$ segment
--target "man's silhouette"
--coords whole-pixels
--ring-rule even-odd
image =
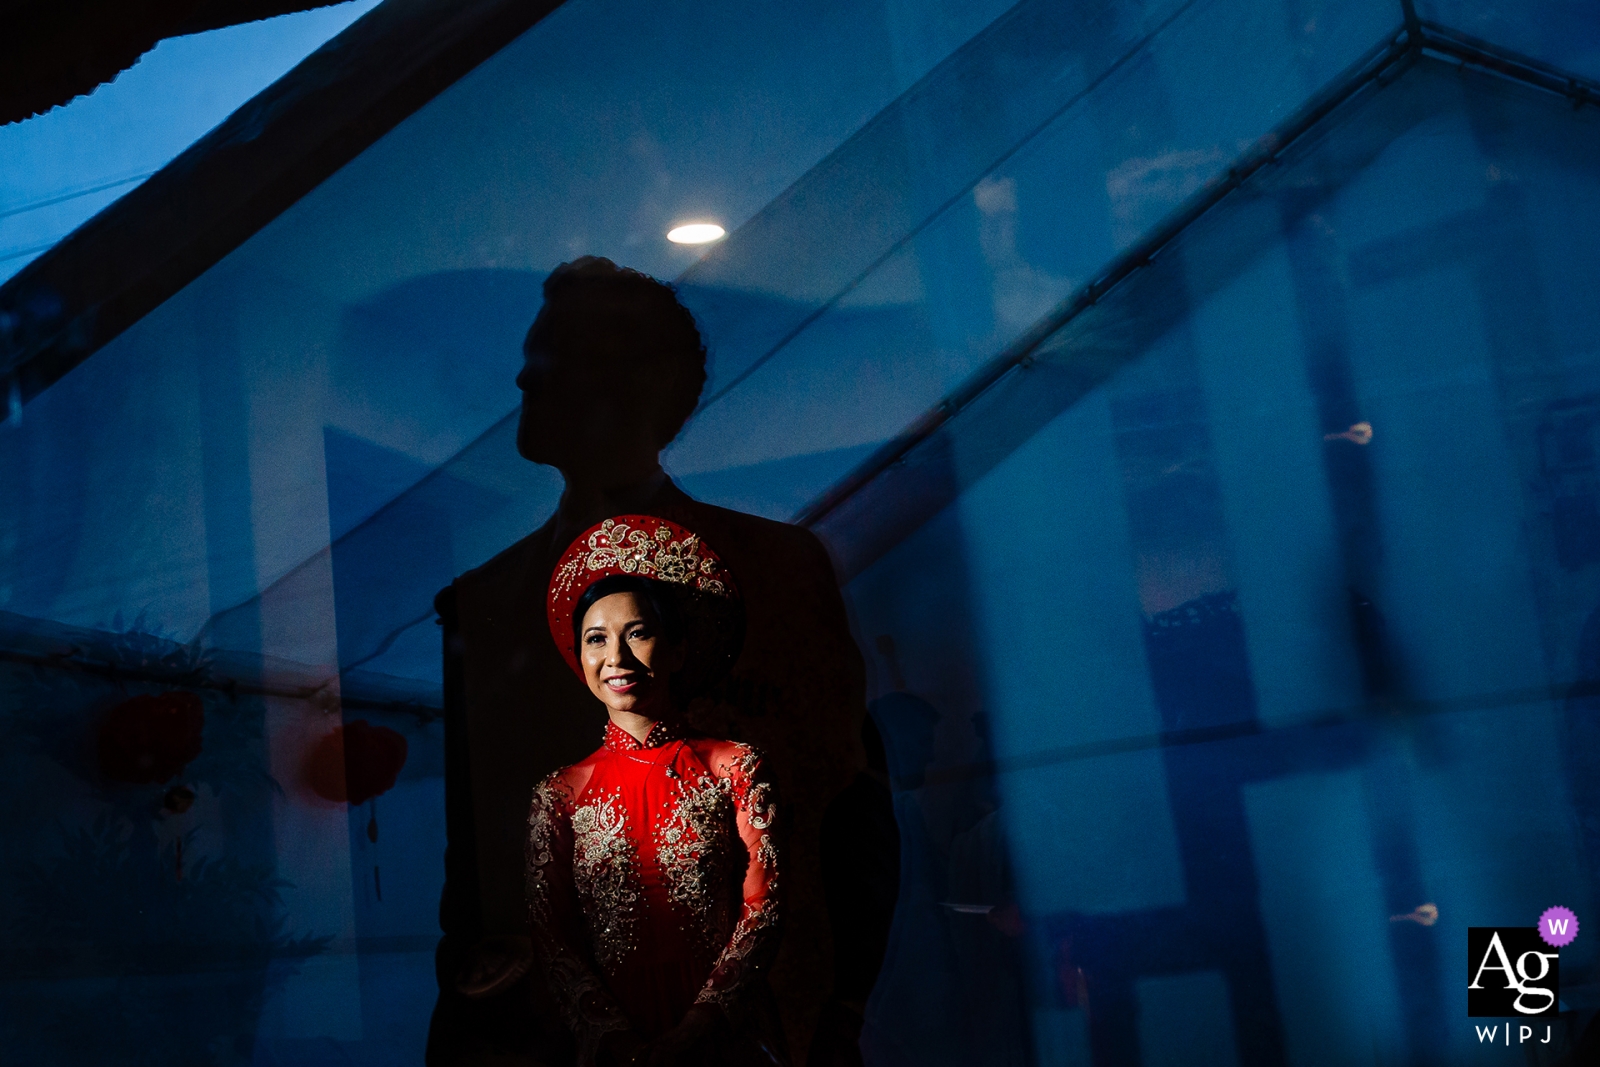
[[[441,991],[429,1038],[429,1065],[560,1062],[572,1053],[519,937],[526,932],[523,845],[531,788],[545,773],[581,759],[598,745],[605,717],[599,704],[566,666],[551,640],[544,613],[544,592],[557,557],[576,535],[614,513],[649,513],[670,519],[700,533],[733,570],[744,592],[749,624],[743,651],[729,680],[690,707],[690,721],[710,734],[751,742],[768,753],[789,824],[784,946],[772,973],[793,1055],[802,1063],[814,1019],[831,983],[828,931],[818,869],[818,830],[828,801],[853,780],[862,765],[863,665],[850,635],[832,567],[820,543],[807,530],[699,503],[682,492],[661,469],[658,456],[692,413],[705,380],[705,352],[697,327],[669,286],[595,256],[559,266],[544,283],[545,303],[525,340],[517,448],[524,458],[560,469],[566,484],[557,512],[539,530],[451,584],[436,600],[446,629],[447,803],[449,845],[438,969]]]

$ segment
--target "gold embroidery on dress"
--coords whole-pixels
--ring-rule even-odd
[[[777,945],[780,858],[770,829],[776,821],[776,807],[757,752],[740,744],[710,772],[691,772],[675,785],[673,800],[652,835],[665,890],[712,968],[695,1001],[718,1005],[731,1016],[739,1010],[751,982],[770,962]],[[556,932],[551,879],[564,867],[565,829],[571,822],[572,878],[594,959],[603,974],[615,975],[618,963],[632,950],[643,909],[637,846],[627,832],[628,819],[620,788],[589,795],[577,809],[558,771],[537,786],[528,822],[528,896],[536,943],[545,962],[546,975],[579,1042],[580,1062],[591,1062],[604,1033],[629,1025],[598,975]],[[746,898],[740,888],[750,863],[767,881],[759,897]],[[739,838],[743,825],[757,832],[747,852]]]
[[[552,863],[556,819],[564,818],[570,797],[558,772],[545,777],[535,788],[528,821],[527,892],[535,944],[545,964],[546,977],[562,1012],[579,1040],[580,1062],[593,1062],[601,1037],[607,1032],[628,1029],[629,1025],[594,972],[563,943],[556,931],[551,899],[550,875],[546,868]]]
[[[766,832],[777,819],[771,784],[760,772],[761,755],[755,750],[741,744],[734,757],[721,767],[722,777],[750,827],[761,832],[753,851],[753,862],[768,875],[761,902],[741,911],[741,917],[724,941],[711,973],[695,1002],[717,1005],[730,1013],[735,1012],[751,976],[768,964],[776,946],[776,927],[780,913],[779,856],[772,835]]]
[[[689,912],[689,929],[708,953],[714,954],[727,940],[733,921],[731,906],[736,895],[735,872],[730,861],[745,854],[733,838],[734,810],[726,780],[702,774],[697,781],[680,780],[670,815],[656,829],[657,858],[670,900]]]
[[[626,818],[619,791],[610,794],[599,796],[573,811],[574,855],[574,884],[589,924],[597,962],[608,973],[614,973],[618,963],[633,947],[639,895],[635,845],[626,833]]]
[[[551,921],[550,888],[545,869],[552,860],[552,813],[558,802],[556,791],[556,775],[550,775],[536,786],[529,816],[529,841],[527,853],[527,892],[531,916],[537,924],[545,925]]]
[[[738,772],[747,789],[745,804],[748,822],[752,828],[765,831],[771,827],[775,814],[771,783],[764,778],[753,778],[761,759],[759,752],[748,746],[741,746],[744,750],[738,762]]]

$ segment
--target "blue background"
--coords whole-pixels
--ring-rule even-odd
[[[590,252],[678,281],[712,348],[711,378],[699,411],[663,462],[692,495],[780,519],[794,516],[1032,330],[1046,333],[1032,360],[961,409],[911,461],[944,487],[931,518],[905,529],[889,475],[815,526],[837,553],[879,723],[892,747],[922,727],[889,694],[911,692],[937,715],[923,786],[896,793],[904,876],[893,938],[862,1040],[868,1064],[1447,1064],[1506,1061],[1472,1035],[1460,975],[1468,925],[1526,925],[1553,903],[1590,917],[1600,856],[1600,298],[1600,110],[1430,53],[1416,57],[1327,115],[1097,303],[1063,324],[1049,315],[1402,31],[1399,3],[1220,0],[816,3],[793,8],[571,0],[408,119],[0,428],[0,635],[11,649],[80,648],[119,662],[189,655],[261,692],[208,691],[207,764],[190,814],[151,817],[158,798],[99,784],[83,751],[96,714],[131,690],[92,677],[7,661],[0,897],[38,936],[13,938],[0,1005],[4,1041],[43,1062],[418,1063],[430,1008],[443,835],[439,644],[431,594],[544,521],[560,483],[512,449],[518,345],[552,264]],[[1419,3],[1418,16],[1591,81],[1600,77],[1600,20],[1583,3]],[[303,784],[304,752],[336,722],[363,717],[405,733],[412,753],[397,788],[356,811],[317,800]],[[189,858],[219,865],[186,904],[153,875],[136,898],[166,916],[150,937],[235,945],[226,1010],[204,996],[217,970],[154,968],[116,909],[128,872],[168,863],[182,833]],[[1564,1033],[1600,1009],[1591,935],[1562,952]],[[689,218],[720,221],[731,235],[709,251],[668,245],[665,230]],[[269,933],[215,910],[250,888]],[[91,1013],[144,1023],[121,1039],[73,1023]],[[1436,925],[1404,919],[1430,903]]]

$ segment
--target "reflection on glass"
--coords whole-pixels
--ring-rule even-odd
[[[803,512],[834,554],[866,675],[866,758],[816,794],[820,908],[834,933],[805,1032],[870,1065],[1486,1063],[1458,967],[1469,927],[1527,927],[1556,904],[1589,922],[1600,863],[1600,620],[1600,182],[1590,38],[1560,2],[1512,15],[1469,0],[1423,4],[1431,51],[1406,52],[1399,5],[1243,2],[866,4],[777,15],[571,0],[377,143],[0,427],[0,722],[4,1047],[24,1062],[369,1063],[421,1061],[436,1000],[446,782],[469,781],[443,725],[447,672],[433,594],[538,529],[559,503],[560,478],[518,457],[516,374],[547,271],[591,251],[678,281],[708,341],[710,382],[665,469],[702,502],[779,520]],[[1513,1054],[1581,1062],[1600,1038],[1595,938],[1563,946],[1550,1043]],[[726,693],[751,737],[811,704],[754,682]],[[478,946],[507,974],[524,964],[516,873],[501,865],[501,935]],[[1096,287],[1118,256],[1161,233],[1164,242],[1114,287]],[[519,689],[505,700],[529,745],[554,742]],[[661,238],[712,216],[729,232],[701,246]],[[1451,26],[1517,56],[1469,63]],[[1229,174],[1266,137],[1273,159],[1234,190]],[[528,747],[493,750],[516,789]],[[1228,195],[1172,233],[1186,206],[1227,185]],[[494,840],[515,865],[520,827],[509,817]],[[83,188],[143,171],[84,175]]]

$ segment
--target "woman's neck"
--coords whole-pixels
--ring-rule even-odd
[[[621,712],[607,709],[611,723],[643,745],[646,745],[653,730],[663,720],[664,716],[629,712]]]

